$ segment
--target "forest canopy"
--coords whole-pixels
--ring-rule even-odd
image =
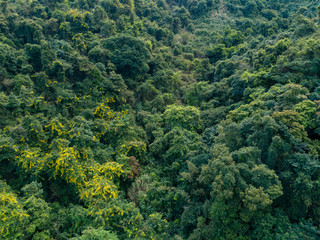
[[[218,239],[261,240],[320,239],[320,0],[130,0],[1,0],[0,6],[0,239],[43,240],[118,240],[133,239],[214,240]]]

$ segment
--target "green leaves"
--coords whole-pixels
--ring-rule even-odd
[[[23,208],[21,201],[17,197],[17,196],[7,184],[1,180],[0,183],[0,215],[1,219],[0,226],[0,233],[2,237],[9,238],[13,238],[22,237],[23,235],[22,227],[24,226],[23,224],[29,216]]]
[[[111,240],[118,240],[118,238],[116,234],[109,231],[106,231],[102,229],[95,229],[91,227],[83,231],[81,236],[72,238],[72,240],[102,240],[106,239]]]
[[[150,52],[147,47],[144,41],[132,36],[128,35],[117,35],[119,36],[112,37],[102,42],[103,47],[110,51],[110,58],[111,62],[115,64],[119,73],[120,73],[127,77],[131,77],[135,78],[139,75],[143,75],[149,71],[148,61],[151,56]]]
[[[202,126],[201,127],[200,111],[196,107],[188,106],[175,105],[171,105],[166,108],[166,109],[164,113],[164,119],[166,127],[166,129],[170,130],[174,128],[174,127],[178,127],[183,128],[190,131],[196,131],[200,130]]]
[[[43,236],[44,235],[49,235],[49,236],[44,237],[48,239],[50,236],[49,233],[45,234],[45,232],[49,227],[50,222],[49,221],[50,212],[51,208],[50,209],[49,204],[42,199],[40,198],[36,198],[35,196],[31,196],[23,202],[23,206],[29,216],[25,224],[26,224],[25,231],[25,237],[29,237],[37,233],[38,233],[38,236],[41,231]]]
[[[73,239],[115,239],[194,240],[229,239],[250,240],[319,238],[320,209],[319,204],[320,169],[319,74],[320,70],[319,13],[314,1],[206,0],[130,0],[24,1],[20,0],[0,2],[0,179],[0,192],[0,239]]]

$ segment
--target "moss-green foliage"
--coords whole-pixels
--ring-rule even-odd
[[[320,239],[320,208],[319,200],[320,174],[320,40],[320,1],[256,0],[67,0],[62,1],[18,0],[0,1],[0,239],[43,240],[162,239],[210,240],[215,239]]]

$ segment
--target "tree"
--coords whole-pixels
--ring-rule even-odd
[[[114,240],[118,240],[118,237],[113,233],[109,231],[106,231],[102,229],[86,228],[88,229],[84,230],[81,236],[72,238],[72,240],[100,240],[107,239]]]
[[[24,222],[28,219],[29,215],[27,213],[23,208],[21,202],[17,197],[17,196],[4,181],[0,180],[0,207],[1,205],[0,215],[2,220],[0,224],[0,232],[2,237],[7,238],[16,238],[24,236],[22,230],[24,226]]]
[[[111,37],[106,40],[102,42],[103,47],[110,51],[110,60],[116,65],[118,72],[122,74],[127,77],[132,77],[134,78],[140,75],[147,73],[149,69],[148,62],[151,56],[150,52],[147,47],[144,41],[132,36],[123,34],[117,36]]]
[[[163,116],[165,121],[166,129],[170,130],[174,128],[175,127],[179,127],[192,131],[197,131],[201,129],[201,125],[202,125],[200,117],[200,110],[195,107],[187,106],[187,107],[179,105],[171,105],[166,108],[166,109]]]

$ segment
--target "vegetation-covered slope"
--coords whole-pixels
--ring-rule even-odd
[[[230,239],[320,239],[320,161],[320,37],[320,1],[258,0],[63,0],[56,1],[34,0],[5,0],[0,3],[0,239],[86,239],[187,239],[191,240]]]

